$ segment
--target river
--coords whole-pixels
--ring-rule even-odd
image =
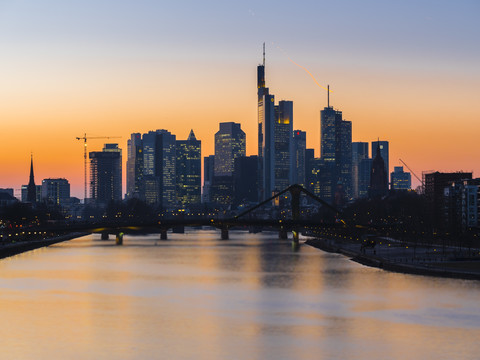
[[[330,254],[303,244],[297,252],[274,233],[230,232],[230,240],[222,241],[219,233],[213,230],[192,231],[182,234],[169,234],[169,241],[160,241],[158,235],[142,236],[125,236],[123,246],[114,246],[114,240],[100,241],[98,235],[88,236],[0,260],[0,333],[1,355],[3,359],[435,359],[480,359],[480,281],[436,278],[393,273],[359,265],[338,254]]]

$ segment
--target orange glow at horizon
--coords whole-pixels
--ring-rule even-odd
[[[0,88],[2,103],[2,132],[0,136],[0,163],[2,167],[0,186],[17,189],[28,182],[30,153],[33,152],[36,184],[40,184],[42,179],[60,177],[69,180],[73,196],[83,197],[83,144],[75,137],[88,136],[121,136],[120,139],[101,139],[88,141],[88,151],[101,151],[105,142],[117,142],[122,150],[124,189],[128,139],[131,133],[142,133],[158,129],[167,129],[179,139],[186,139],[191,128],[202,143],[202,157],[214,154],[214,136],[220,122],[232,121],[240,123],[247,136],[247,155],[257,155],[257,106],[255,60],[252,56],[251,63],[237,60],[220,65],[203,62],[172,64],[162,67],[155,63],[147,66],[142,62],[119,64],[104,72],[102,67],[95,68],[85,67],[76,72],[76,67],[72,65],[71,72],[63,71],[63,81],[51,81],[40,86],[32,71],[26,78],[14,73],[3,79],[9,83],[17,83],[14,89]],[[399,165],[400,157],[419,175],[425,170],[454,171],[479,171],[477,138],[479,113],[477,83],[468,76],[439,76],[434,72],[416,72],[402,73],[373,68],[349,68],[330,66],[326,71],[330,83],[335,83],[335,96],[329,102],[343,112],[343,118],[352,121],[352,140],[370,142],[379,138],[390,142],[390,170]],[[267,84],[278,99],[292,100],[294,104],[293,129],[307,131],[307,148],[315,148],[315,156],[319,157],[320,127],[320,111],[326,104],[326,98],[319,101],[317,88],[308,77],[300,75],[296,67],[273,60],[268,64]],[[459,91],[453,92],[443,90],[445,81]],[[310,68],[321,68],[322,63],[311,63]],[[56,75],[53,62],[47,72]],[[97,79],[97,86],[88,83],[87,79]]]

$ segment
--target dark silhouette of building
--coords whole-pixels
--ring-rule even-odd
[[[391,189],[394,190],[410,190],[411,188],[411,174],[408,172],[404,172],[403,166],[397,166],[399,167],[394,167],[394,172],[391,173]]]
[[[442,223],[450,233],[459,234],[475,228],[478,232],[479,224],[479,212],[480,178],[476,178],[476,179],[457,181],[448,186],[444,190],[444,220]]]
[[[7,207],[14,204],[18,202],[18,200],[9,192],[0,191],[0,208],[5,207]]]
[[[261,199],[263,200],[271,196],[275,186],[274,179],[274,154],[275,150],[274,145],[275,100],[274,95],[271,95],[265,81],[265,45],[264,43],[263,54],[263,64],[257,66],[257,84],[258,106],[258,154],[260,165],[260,187],[259,191]]]
[[[380,148],[380,152],[385,164],[385,170],[387,173],[387,177],[389,173],[389,142],[387,141],[383,141],[377,140],[379,141],[372,141],[371,145],[372,153],[372,158],[374,157],[374,153],[375,155],[378,147]]]
[[[299,184],[302,186],[306,186],[307,182],[306,181],[306,132],[299,130],[295,130],[293,133],[293,156],[291,174],[292,172],[292,184]]]
[[[204,182],[202,196],[202,202],[206,204],[210,203],[211,201],[211,188],[213,183],[214,171],[214,166],[215,156],[211,155],[209,156],[204,157]]]
[[[111,201],[120,201],[122,198],[122,157],[121,150],[118,146],[118,144],[105,144],[102,152],[89,152],[90,164],[90,195],[97,205],[106,205]]]
[[[258,194],[258,183],[259,179],[258,172],[258,156],[250,156],[248,157],[239,157],[235,159],[234,184],[234,195],[233,204],[236,206],[247,203],[256,203],[259,201]]]
[[[367,195],[369,182],[367,184],[366,189],[362,188],[362,181],[361,174],[362,176],[361,167],[361,163],[363,159],[369,159],[368,142],[352,142],[352,194],[353,198],[357,198],[362,197]],[[368,179],[370,176],[370,169],[368,169]]]
[[[35,203],[37,200],[37,188],[35,184],[34,177],[33,160],[33,156],[31,156],[31,162],[30,171],[29,182],[27,188],[27,202]]]
[[[380,147],[376,147],[376,155],[372,163],[370,180],[369,197],[381,197],[387,195],[388,191],[388,176],[385,168],[385,164],[383,159],[381,155]]]
[[[360,198],[367,197],[368,197],[369,193],[371,174],[373,159],[371,158],[365,158],[360,161],[359,168],[359,182],[358,186],[359,196]]]
[[[186,206],[198,204],[201,202],[201,141],[196,139],[194,132],[192,129],[187,139],[188,140],[176,140],[176,174],[177,200],[181,205]]]
[[[293,101],[281,101],[275,107],[274,138],[274,189],[276,192],[281,191],[286,188],[292,183],[293,151]]]
[[[314,174],[313,176],[314,161],[315,157],[314,156],[314,149],[306,149],[305,152],[305,181],[307,190],[313,192],[314,186]]]
[[[472,173],[461,172],[447,173],[434,172],[432,173],[425,174],[425,195],[433,222],[434,226],[440,229],[445,228],[445,217],[444,213],[445,209],[445,189],[454,183],[472,179]]]
[[[220,176],[213,176],[213,182],[211,188],[211,202],[216,205],[222,207],[226,208],[230,207],[233,203],[234,197],[234,178],[233,173],[232,175]]]
[[[14,194],[14,189],[12,188],[0,188],[0,193],[6,193],[12,196],[13,198]]]
[[[141,194],[143,175],[143,147],[141,135],[140,133],[132,133],[130,138],[127,143],[127,159],[126,166],[127,170],[126,179],[126,198],[139,198]]]
[[[63,206],[69,202],[70,198],[70,185],[67,179],[61,178],[50,178],[42,180],[42,200],[48,203]]]
[[[147,204],[151,205],[158,206],[164,209],[174,207],[177,201],[176,190],[176,136],[168,131],[161,129],[143,134],[142,138],[143,152],[143,175],[141,197]]]
[[[327,190],[324,194],[323,199],[331,203],[333,202],[337,186],[340,183],[347,198],[352,198],[352,123],[342,119],[342,112],[334,109],[329,104],[321,112],[321,158],[325,166],[323,172],[328,172],[325,178],[328,184],[324,184]]]

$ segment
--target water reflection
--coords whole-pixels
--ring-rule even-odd
[[[335,359],[344,358],[367,359],[394,359],[417,358],[428,359],[477,358],[479,347],[476,342],[480,335],[479,282],[395,274],[361,266],[340,255],[325,253],[307,246],[293,252],[289,243],[278,240],[275,233],[252,234],[232,231],[230,240],[223,242],[215,231],[198,231],[185,234],[172,234],[169,241],[159,241],[157,236],[125,237],[123,247],[114,246],[114,241],[100,241],[90,236],[0,261],[0,313],[3,325],[0,331],[3,358],[33,359],[55,357],[74,359],[96,358],[115,359],[159,358],[190,359],[252,358],[257,359]]]

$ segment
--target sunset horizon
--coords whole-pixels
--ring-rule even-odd
[[[457,6],[444,3],[434,7],[419,3],[413,13],[408,4],[360,6],[351,2],[345,2],[357,11],[355,16],[340,12],[341,5],[308,3],[304,7],[292,8],[285,3],[270,6],[253,2],[204,8],[192,2],[189,7],[171,5],[166,14],[160,4],[134,6],[126,2],[113,6],[91,2],[69,5],[51,1],[44,5],[4,3],[0,8],[3,17],[0,40],[6,49],[0,91],[3,100],[2,115],[4,127],[0,162],[4,169],[0,187],[18,189],[28,182],[30,155],[34,156],[35,176],[37,183],[46,178],[66,178],[70,181],[73,196],[83,198],[83,145],[76,137],[116,136],[121,138],[88,141],[88,151],[99,151],[106,142],[118,143],[123,152],[123,164],[125,169],[127,141],[131,133],[165,129],[185,140],[191,128],[202,142],[202,158],[214,153],[213,138],[220,122],[239,122],[247,136],[247,155],[257,155],[256,66],[262,62],[262,44],[266,42],[266,80],[277,98],[293,101],[294,116],[293,127],[307,132],[307,148],[315,148],[315,157],[320,156],[320,112],[327,104],[327,93],[315,83],[332,88],[331,106],[342,111],[344,118],[352,122],[352,140],[369,142],[382,139],[390,142],[390,172],[404,160],[419,177],[425,171],[472,171],[478,176],[480,168],[475,134],[480,113],[477,97],[480,72],[477,65],[480,55],[474,46],[474,24],[466,20],[478,6],[468,0]],[[413,188],[421,184],[412,177]],[[402,20],[407,13],[410,17],[408,23]]]

